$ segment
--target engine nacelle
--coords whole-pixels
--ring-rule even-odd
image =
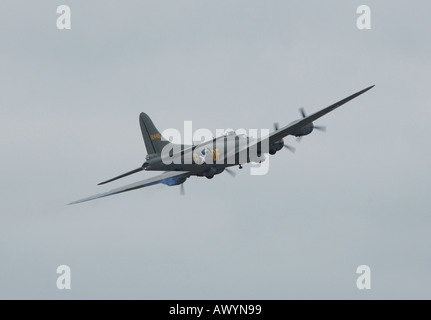
[[[314,127],[313,123],[310,123],[302,127],[295,130],[292,134],[293,135],[297,137],[299,137],[304,136],[309,134],[313,131]]]
[[[284,145],[284,143],[283,139],[282,139],[272,143],[269,147],[269,154],[273,155],[278,151],[282,149]]]
[[[209,179],[212,179],[214,176],[215,175],[222,173],[224,170],[224,168],[222,168],[210,167],[209,169],[204,172],[204,176]]]

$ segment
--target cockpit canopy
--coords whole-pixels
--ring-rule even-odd
[[[225,130],[224,136],[238,136],[236,137],[246,138],[247,136],[246,134],[242,133],[238,133],[235,131],[231,129],[226,129],[228,130]],[[241,132],[244,130],[238,130]]]
[[[235,131],[231,129],[227,129],[224,134],[226,136],[230,136],[235,135]]]

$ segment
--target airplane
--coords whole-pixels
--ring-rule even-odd
[[[211,179],[216,175],[225,171],[232,175],[236,174],[228,168],[238,165],[241,170],[243,164],[251,162],[261,162],[265,160],[265,152],[274,155],[283,148],[295,151],[292,147],[285,144],[283,139],[290,135],[299,138],[311,134],[314,129],[325,130],[323,126],[316,126],[313,122],[344,104],[373,88],[373,85],[349,96],[313,114],[307,116],[302,108],[300,110],[302,117],[281,128],[275,122],[273,131],[268,136],[253,138],[231,132],[224,135],[196,145],[178,145],[164,139],[147,114],[141,113],[139,117],[139,121],[144,142],[147,152],[146,160],[141,167],[102,182],[97,185],[102,185],[142,171],[165,171],[159,175],[102,193],[87,197],[68,204],[75,204],[113,195],[154,185],[161,183],[170,186],[181,185],[181,194],[184,194],[184,182],[191,176],[205,177]]]

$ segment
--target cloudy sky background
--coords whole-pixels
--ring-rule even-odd
[[[431,45],[429,41],[431,3],[427,1],[300,1],[63,1],[0,1],[0,133],[1,149],[0,254],[0,298],[278,299],[301,298],[431,298],[430,117]],[[316,122],[327,126],[327,133],[316,132],[297,143],[291,136],[286,142],[298,148],[295,155],[285,150],[270,158],[270,172],[264,176],[250,176],[248,165],[233,179],[225,173],[210,181],[204,178],[190,178],[185,185],[186,196],[180,197],[179,187],[157,186],[78,205],[65,206],[72,201],[153,175],[144,172],[99,188],[96,183],[142,165],[146,154],[138,123],[139,112],[147,112],[160,129],[183,127],[183,120],[192,120],[194,128],[271,128],[274,121],[284,125],[298,118],[300,106],[312,113],[374,83],[377,87]],[[56,29],[56,7],[67,3],[72,9],[72,31],[61,31]],[[65,263],[72,269],[72,291],[61,291],[56,288],[56,268]],[[371,266],[372,290],[360,292],[356,287],[356,267],[363,264]],[[372,31],[356,29],[356,7],[368,3],[372,14]]]

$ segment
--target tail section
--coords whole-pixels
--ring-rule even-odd
[[[157,129],[148,115],[144,113],[140,113],[139,120],[143,138],[148,154],[160,154],[162,150],[170,141],[163,140],[161,133]]]
[[[148,155],[156,155],[161,153],[164,147],[171,142],[164,140],[161,134],[154,125],[152,121],[146,113],[140,113],[139,120],[143,138],[144,140]],[[138,168],[105,181],[98,184],[102,185],[116,180],[136,173],[146,169],[150,163],[145,162],[142,166]]]

